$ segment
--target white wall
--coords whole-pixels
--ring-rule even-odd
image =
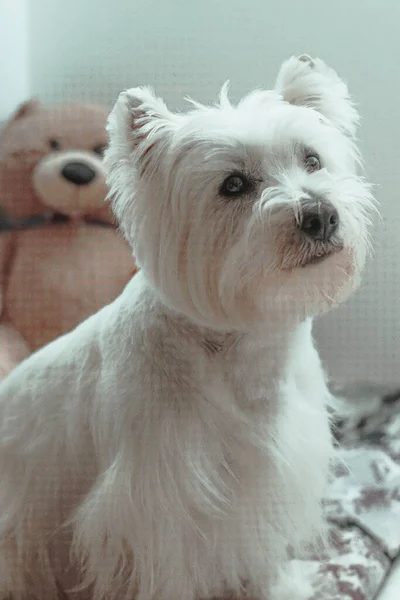
[[[33,91],[49,101],[84,97],[113,102],[121,89],[140,83],[152,83],[173,107],[181,106],[181,96],[189,94],[202,101],[212,100],[225,78],[231,78],[233,95],[237,96],[254,87],[272,85],[281,60],[292,53],[307,53],[320,56],[333,66],[347,79],[360,107],[363,118],[362,143],[370,178],[379,183],[378,194],[383,204],[383,222],[377,234],[376,257],[371,261],[362,291],[347,306],[324,318],[317,326],[318,340],[332,376],[343,378],[400,381],[400,311],[397,300],[400,296],[400,257],[398,191],[400,184],[399,142],[400,138],[399,99],[400,95],[399,40],[400,4],[397,0],[274,1],[258,0],[124,0],[32,0],[35,10],[31,10],[32,38],[31,69]]]
[[[30,94],[28,62],[28,11],[27,6],[28,0],[0,0],[0,121],[4,119],[15,109],[16,105],[27,98]]]

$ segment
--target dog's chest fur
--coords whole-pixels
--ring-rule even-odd
[[[25,489],[21,502],[34,516],[30,532],[44,557],[51,563],[58,583],[67,589],[81,583],[80,560],[69,570],[69,536],[74,534],[80,558],[85,557],[88,581],[94,585],[93,598],[132,598],[140,585],[138,600],[205,599],[222,595],[228,590],[240,597],[244,580],[251,583],[252,596],[268,600],[271,580],[283,563],[288,545],[298,551],[319,524],[320,505],[331,449],[325,403],[328,395],[317,353],[312,346],[310,322],[293,327],[276,322],[253,334],[217,334],[196,326],[164,309],[151,295],[139,273],[117,301],[81,325],[78,332],[60,339],[31,358],[33,367],[19,374],[37,392],[35,405],[29,395],[19,397],[8,409],[12,416],[24,414],[24,419],[8,418],[7,444],[26,444],[34,470],[20,472],[29,478],[29,486],[15,476],[15,498]],[[39,597],[49,597],[55,578],[50,573],[35,593]],[[53,377],[46,396],[42,391],[47,376]],[[35,556],[26,569],[37,572]],[[70,518],[73,531],[65,527],[66,539],[61,534]],[[34,365],[43,365],[38,376]]]
[[[327,394],[318,356],[311,342],[310,322],[293,329],[272,327],[254,335],[214,334],[161,312],[146,301],[145,327],[134,337],[138,346],[121,355],[135,357],[128,375],[126,362],[112,374],[108,373],[103,399],[111,411],[109,417],[113,429],[107,440],[119,440],[115,450],[119,463],[117,467],[131,488],[131,498],[146,498],[146,504],[140,511],[136,505],[124,510],[128,521],[120,526],[124,532],[131,530],[138,543],[132,549],[138,571],[149,569],[151,562],[167,566],[171,582],[198,579],[200,596],[206,597],[223,592],[226,581],[237,590],[241,580],[257,581],[269,576],[268,567],[282,561],[288,545],[298,549],[319,521],[319,500],[323,489],[331,447],[325,405]],[[120,390],[119,411],[109,398],[112,388]],[[127,324],[120,321],[121,335],[113,334],[121,348],[121,336],[126,339]],[[182,587],[180,596],[191,593]],[[138,557],[137,548],[143,549]]]

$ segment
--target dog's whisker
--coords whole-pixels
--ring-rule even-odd
[[[340,265],[336,265],[336,269],[340,271],[347,279],[350,279],[350,274]]]

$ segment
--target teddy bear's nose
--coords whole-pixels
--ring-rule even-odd
[[[88,185],[94,179],[96,174],[94,170],[87,165],[83,163],[79,162],[70,162],[64,166],[61,172],[62,176],[66,179],[72,183],[76,185]]]

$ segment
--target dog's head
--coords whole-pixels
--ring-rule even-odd
[[[133,249],[138,263],[165,303],[200,323],[223,328],[251,326],[268,318],[293,315],[301,318],[322,312],[346,298],[358,283],[367,252],[369,214],[373,205],[369,187],[358,174],[359,156],[354,137],[358,118],[345,84],[323,62],[304,57],[288,59],[281,68],[274,91],[255,91],[234,106],[229,102],[225,86],[217,106],[207,107],[194,103],[187,114],[174,114],[147,88],[135,88],[121,94],[109,119],[110,144],[105,158],[114,210]]]

